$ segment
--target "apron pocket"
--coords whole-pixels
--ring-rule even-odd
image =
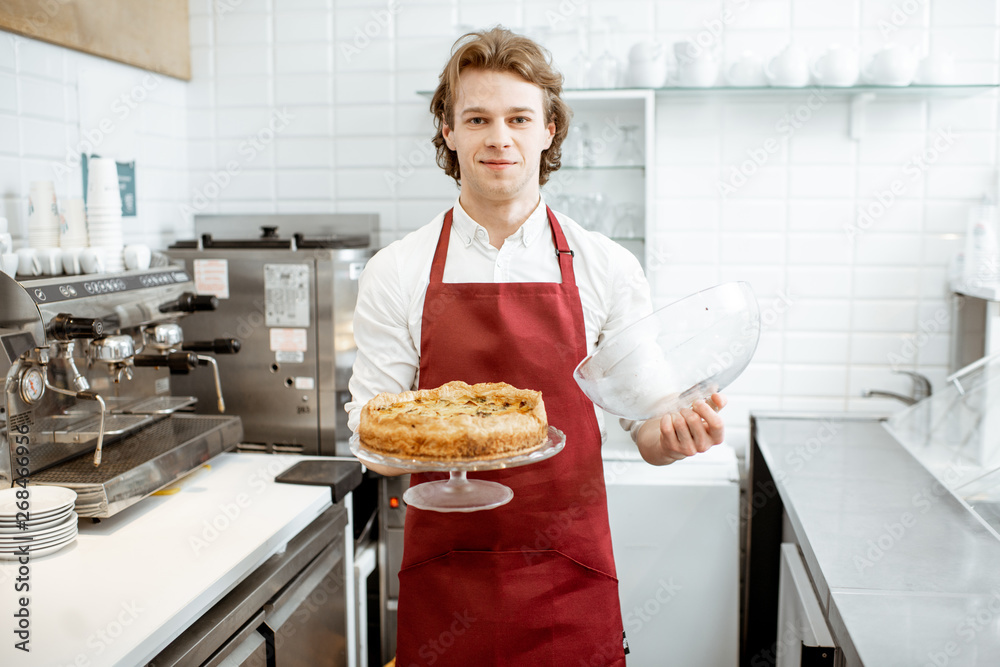
[[[559,551],[456,551],[407,567],[400,572],[400,595],[398,612],[397,667],[466,666],[477,664],[508,667],[587,666],[603,667],[623,661],[622,627],[616,578],[583,565]]]

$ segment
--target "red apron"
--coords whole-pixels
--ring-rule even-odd
[[[433,262],[423,310],[419,386],[430,389],[456,379],[470,383],[503,381],[512,385],[542,391],[549,423],[566,433],[566,448],[549,460],[517,468],[468,474],[506,484],[515,491],[512,501],[496,509],[467,513],[445,513],[407,508],[398,610],[397,667],[437,666],[584,667],[624,667],[623,630],[608,519],[599,430],[593,406],[573,381],[572,371],[587,352],[583,312],[566,239],[551,209],[547,212],[562,274],[562,283],[442,283],[452,224],[452,210],[445,215]],[[448,475],[413,474],[410,486]]]

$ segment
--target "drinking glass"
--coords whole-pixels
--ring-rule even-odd
[[[637,135],[639,129],[637,125],[627,125],[619,127],[622,134],[622,140],[616,155],[616,163],[625,166],[640,166],[644,164],[644,158],[642,150],[639,145]]]

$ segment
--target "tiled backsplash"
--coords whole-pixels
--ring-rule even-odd
[[[434,164],[427,101],[415,92],[432,88],[454,38],[466,29],[499,22],[541,38],[562,65],[577,52],[577,24],[590,22],[593,55],[604,46],[601,26],[615,26],[611,47],[622,60],[635,41],[695,39],[719,48],[727,61],[750,49],[767,58],[793,38],[815,57],[834,42],[871,51],[888,42],[954,53],[965,82],[1000,81],[1000,37],[998,0],[652,0],[531,2],[343,0],[190,0],[193,79],[189,84],[164,77],[105,144],[121,157],[138,159],[140,230],[129,234],[162,245],[175,235],[190,234],[193,212],[378,212],[387,242],[425,223],[455,197],[455,187]],[[890,371],[915,367],[939,383],[946,373],[949,341],[947,263],[963,247],[967,212],[997,180],[998,102],[996,94],[879,96],[867,106],[861,138],[850,138],[851,97],[807,91],[746,96],[661,96],[657,103],[656,217],[650,225],[650,279],[657,304],[721,281],[743,279],[755,285],[766,324],[755,362],[730,390],[730,441],[740,449],[746,442],[748,413],[755,409],[892,410],[899,404],[859,398],[866,386],[907,392],[910,381]],[[54,177],[54,169],[104,115],[114,120],[113,99],[142,85],[146,72],[0,32],[0,180],[4,210],[23,237],[29,181]],[[78,173],[55,179],[60,195],[80,195]],[[82,90],[96,77],[102,81],[100,100]]]

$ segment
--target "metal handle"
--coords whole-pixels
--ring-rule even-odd
[[[217,395],[217,405],[220,414],[225,412],[225,405],[223,397],[217,361],[213,357],[205,355],[197,355],[198,362],[203,365],[209,365],[212,367]]]
[[[90,391],[83,391],[75,392],[52,385],[49,381],[46,372],[45,377],[45,384],[46,388],[57,393],[74,397],[80,400],[94,400],[99,404],[100,410],[100,416],[97,443],[94,456],[94,467],[101,465],[104,438],[105,434],[105,417],[107,409],[104,399],[97,393]]]

